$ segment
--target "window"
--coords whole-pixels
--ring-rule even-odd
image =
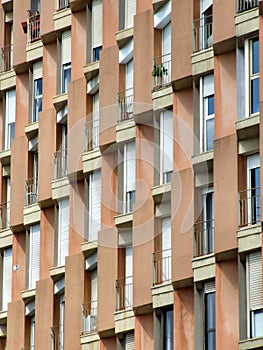
[[[68,254],[69,248],[69,198],[65,198],[58,200],[58,222],[57,233],[58,231],[57,238],[57,264],[58,266],[63,265],[65,265],[65,258]]]
[[[254,224],[259,223],[261,218],[260,207],[260,161],[259,154],[253,154],[255,155],[248,156],[247,161],[248,175],[247,173],[248,191],[248,224]]]
[[[161,267],[162,271],[162,282],[171,280],[171,219],[172,218],[168,217],[162,219],[162,265]]]
[[[67,106],[66,106],[59,111],[58,110],[57,117],[57,150],[54,154],[54,179],[59,179],[63,177],[67,176],[67,147],[68,137],[67,116],[68,110]]]
[[[32,96],[33,94],[32,105],[32,122],[37,122],[39,118],[39,114],[42,110],[42,62],[38,62],[33,64],[33,89]]]
[[[5,93],[5,130],[4,145],[4,149],[6,150],[11,148],[11,142],[12,140],[15,136],[15,127],[16,107],[16,91],[14,90],[10,90]]]
[[[155,338],[154,340],[155,344],[155,348],[166,350],[173,350],[174,348],[174,327],[173,312],[174,312],[172,307],[167,308],[159,309],[155,314],[155,322],[154,322],[156,326],[155,329]]]
[[[28,162],[29,166],[28,173],[28,178],[25,182],[25,206],[28,206],[34,204],[38,202],[38,138],[37,136],[29,140],[29,145]]]
[[[248,337],[252,338],[259,337],[263,336],[263,307],[262,296],[263,298],[262,289],[262,255],[261,251],[251,253],[247,255],[247,280],[248,282],[247,295],[248,315],[249,321],[247,325],[248,331]]]
[[[171,182],[171,178],[173,170],[173,114],[167,110],[160,113],[159,127],[160,129],[160,183],[161,185],[165,183]]]
[[[60,294],[59,307],[59,350],[64,350],[64,333],[65,315],[65,297],[63,293],[61,296]]]
[[[201,126],[201,151],[205,152],[213,149],[214,133],[214,76],[211,74],[200,78],[200,112],[201,118],[200,122]]]
[[[99,59],[99,55],[102,48],[102,37],[103,9],[103,5],[102,0],[93,0],[92,3],[92,54],[93,62],[98,61]]]
[[[99,145],[99,91],[92,95],[92,137],[92,149],[97,148]]]
[[[215,285],[214,281],[209,283],[205,283],[204,286],[204,318],[205,326],[204,331],[205,329],[205,350],[215,350],[216,348],[216,316],[215,311],[216,313],[215,300]]]
[[[134,23],[134,15],[136,15],[136,0],[120,0],[119,5],[120,3],[119,14],[119,28],[120,30],[129,28],[133,27]]]
[[[0,230],[6,229],[10,224],[10,176],[3,176],[2,179],[2,202],[0,208]]]
[[[40,224],[37,224],[30,226],[29,239],[29,257],[28,278],[28,289],[35,289],[36,287],[36,281],[39,280],[40,264]]]
[[[132,298],[133,284],[132,285],[133,277],[133,256],[132,247],[126,247],[125,250],[125,300],[124,307],[127,308],[131,307],[132,306],[133,296]]]
[[[135,350],[135,349],[134,332],[128,332],[124,334],[124,337],[120,342],[122,350]]]
[[[12,248],[7,248],[2,251],[2,269],[3,273],[2,278],[2,306],[1,310],[7,310],[8,303],[11,301],[11,297],[12,279]]]
[[[248,71],[249,82],[247,88],[247,96],[249,96],[247,106],[248,110],[246,114],[251,115],[259,112],[259,38],[254,38],[249,40],[245,44],[245,51],[247,56],[250,55],[247,58],[249,73]]]
[[[122,209],[121,209],[123,213],[128,213],[133,211],[133,207],[135,200],[135,192],[136,170],[136,163],[135,146],[135,142],[134,141],[124,144],[123,148],[121,152],[122,163],[121,163],[120,167],[123,173],[123,178],[118,180],[122,181],[122,191],[120,200],[122,204]]]
[[[97,327],[97,298],[98,300],[97,291],[97,252],[86,259],[85,285],[85,298],[86,302],[83,305],[83,333],[90,333],[96,331]]]
[[[98,237],[98,231],[100,231],[101,225],[101,170],[97,170],[89,174],[89,241],[97,241]]]
[[[200,21],[201,27],[200,40],[202,44],[202,48],[200,49],[205,49],[212,46],[212,13],[213,7],[212,0],[202,0],[200,3]]]
[[[68,89],[68,84],[71,80],[71,32],[72,31],[69,30],[62,32],[61,39],[61,93],[67,93]]]
[[[35,347],[35,316],[32,316],[30,319],[30,349],[34,349]]]
[[[4,47],[2,47],[2,62],[1,71],[7,71],[13,68],[13,13],[9,12],[8,15],[6,12],[5,17],[4,38]],[[11,13],[11,17],[10,14],[10,13]]]

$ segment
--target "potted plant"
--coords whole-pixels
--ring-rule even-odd
[[[168,75],[168,70],[162,63],[158,65],[154,64],[153,71],[152,70],[152,75],[154,78],[154,87],[163,85],[163,77],[166,75]]]

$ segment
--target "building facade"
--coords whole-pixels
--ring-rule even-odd
[[[261,132],[262,66],[263,0],[2,0],[0,4],[0,33],[1,57],[0,90],[0,253],[0,350],[126,350],[130,349],[165,350],[263,349],[263,329],[261,191]]]

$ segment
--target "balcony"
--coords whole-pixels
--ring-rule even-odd
[[[157,251],[153,253],[153,285],[157,285],[171,280],[171,249],[167,249],[163,250]]]
[[[213,17],[212,15],[208,15],[193,21],[193,52],[195,52],[207,49],[213,45],[212,28],[212,23]]]
[[[66,177],[67,173],[67,150],[60,150],[56,152],[54,152],[54,180],[64,178],[62,177]]]
[[[118,119],[119,122],[124,121],[128,119],[133,118],[133,88],[132,88],[118,92],[117,98],[118,108],[119,108]]]
[[[58,3],[58,10],[61,10],[69,7],[70,6],[69,4],[69,0],[59,0]]]
[[[64,326],[63,324],[51,327],[50,328],[50,350],[64,350]]]
[[[29,206],[37,203],[38,201],[38,179],[37,177],[33,177],[26,180],[25,181],[25,206]]]
[[[86,123],[85,126],[84,145],[84,151],[87,152],[99,147],[99,120],[95,120],[97,121],[93,121],[93,126],[92,123]]]
[[[92,333],[97,331],[97,301],[93,301],[91,302],[87,302],[82,305],[82,334],[87,334]]]
[[[1,65],[1,72],[5,72],[11,70],[13,67],[13,45],[7,45],[1,48],[1,56],[2,60]]]
[[[27,27],[28,43],[32,43],[40,39],[40,15],[38,14],[39,15],[30,16],[27,21]]]
[[[169,84],[171,81],[171,54],[167,54],[162,56],[154,58],[153,63],[153,68],[152,72],[153,80],[153,88],[154,90],[162,87]]]
[[[9,227],[10,223],[10,202],[5,202],[7,203],[1,203],[0,208],[0,230],[3,230]]]
[[[214,252],[214,219],[203,221],[202,221],[195,224],[194,229],[194,256],[196,257],[206,255]]]
[[[253,188],[239,192],[238,209],[239,219],[239,223],[238,223],[240,228],[243,227],[254,225],[260,223],[261,219],[260,208],[260,187],[255,187],[257,188]]]
[[[118,311],[128,309],[132,307],[133,293],[133,289],[132,276],[128,277],[122,278],[120,278],[116,280],[116,311]]]
[[[237,12],[239,13],[249,10],[258,6],[258,0],[238,0],[237,3]]]

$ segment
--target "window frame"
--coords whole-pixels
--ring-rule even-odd
[[[258,70],[258,72],[253,74],[253,57],[252,42],[254,41],[258,41],[259,43],[259,36],[252,37],[245,40],[244,48],[245,54],[245,97],[246,95],[245,102],[245,117],[248,117],[253,116],[259,114],[259,104],[260,98],[258,94],[258,110],[254,112],[252,110],[252,92],[251,85],[252,81],[258,79],[259,82],[259,78],[260,74]],[[259,63],[259,51],[258,53],[258,65]],[[259,95],[259,90],[258,93]]]

